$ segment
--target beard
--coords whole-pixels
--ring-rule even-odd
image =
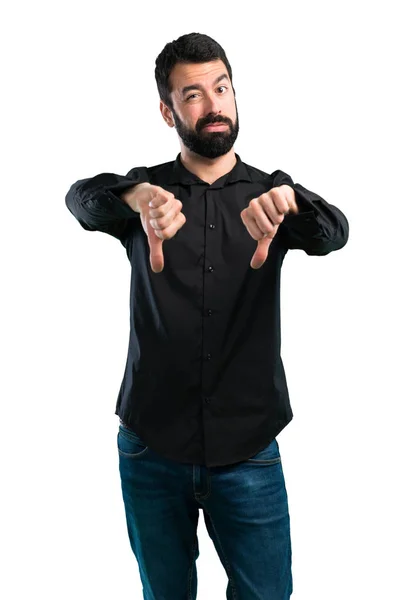
[[[187,127],[180,119],[172,107],[171,111],[174,117],[175,125],[177,132],[183,143],[189,150],[201,156],[212,159],[227,154],[231,149],[238,136],[239,128],[239,117],[236,105],[236,121],[235,125],[229,118],[221,116],[207,117],[198,121],[194,130]],[[228,129],[221,131],[208,131],[204,130],[205,126],[212,123],[223,123],[228,125]]]

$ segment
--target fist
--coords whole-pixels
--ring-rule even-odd
[[[240,213],[243,222],[252,238],[258,242],[257,248],[252,258],[250,265],[253,269],[257,269],[261,267],[267,258],[269,247],[276,233],[279,226],[288,212],[298,213],[298,208],[295,199],[295,192],[290,186],[285,184],[274,188],[258,197],[251,200],[248,207]]]
[[[158,273],[162,271],[164,266],[164,259],[162,246],[164,241],[172,238],[185,223],[187,218],[181,213],[182,206],[182,202],[171,193],[159,186],[148,183],[142,183],[135,186],[122,197],[136,212],[139,212],[143,228],[147,236],[150,249],[150,262],[153,272]]]

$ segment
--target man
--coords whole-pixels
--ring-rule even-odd
[[[181,151],[174,161],[150,167],[134,167],[125,177],[107,172],[74,183],[66,196],[66,204],[84,229],[105,232],[121,240],[132,266],[129,351],[115,412],[120,418],[118,444],[121,485],[131,546],[138,564],[146,600],[182,600],[197,597],[196,559],[199,555],[197,532],[199,509],[203,509],[205,524],[228,576],[227,598],[245,600],[287,600],[292,592],[290,522],[286,489],[276,435],[293,419],[280,351],[280,271],[287,249],[301,249],[310,255],[325,255],[346,245],[349,231],[348,221],[341,211],[279,170],[269,174],[244,163],[232,149],[240,128],[230,65],[221,46],[208,36],[192,32],[166,45],[156,60],[155,72],[163,120],[177,130]]]

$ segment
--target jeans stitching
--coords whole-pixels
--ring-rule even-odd
[[[200,501],[200,499],[204,501],[205,500],[209,498],[211,494],[211,478],[208,470],[207,473],[207,489],[208,487],[206,494],[202,496],[198,498]]]
[[[119,427],[119,431],[121,435],[127,439],[132,440],[139,440],[141,441],[139,437],[133,430],[129,429],[124,426],[120,425]]]
[[[268,465],[268,464],[272,465],[281,462],[281,457],[278,457],[274,459],[261,460],[253,459],[247,459],[247,462],[258,464],[263,464]]]
[[[117,438],[117,445],[118,453],[123,456],[135,459],[134,458],[142,456],[149,451],[149,447],[144,448],[143,450],[139,452],[134,454],[125,452],[119,449],[118,444],[118,435],[128,440],[129,441],[137,441],[137,438],[134,438],[130,436],[128,436],[124,430],[120,430],[118,433]]]
[[[228,577],[232,587],[232,591],[233,597],[234,600],[238,598],[236,589],[233,577],[232,576],[232,572],[231,567],[228,561],[225,553],[223,549],[221,541],[210,513],[208,513],[209,518],[216,537],[218,541],[220,548],[222,554],[224,559],[228,575]]]
[[[118,451],[120,455],[130,458],[134,458],[139,457],[143,455],[148,452],[149,448],[146,448],[140,452],[135,454],[123,452],[118,447]]]
[[[192,587],[192,578],[194,570],[195,562],[195,555],[197,539],[197,534],[195,534],[194,545],[193,543],[192,552],[192,558],[191,565],[189,571],[188,592],[188,600],[193,600],[191,585]]]

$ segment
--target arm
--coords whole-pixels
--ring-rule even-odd
[[[140,214],[131,207],[122,197],[124,191],[140,183],[150,181],[146,167],[138,167],[129,171],[125,177],[111,173],[102,173],[90,178],[78,180],[71,186],[65,198],[66,206],[86,231],[101,231],[109,234],[122,241],[126,236],[134,220],[140,218]]]
[[[299,210],[297,213],[290,213],[286,215],[278,230],[286,249],[302,249],[309,255],[324,255],[341,248],[347,243],[349,235],[349,223],[344,214],[335,206],[329,203],[316,194],[308,190],[299,184],[295,184],[289,175],[280,170],[272,172],[273,187],[287,184],[294,190],[296,203]]]

